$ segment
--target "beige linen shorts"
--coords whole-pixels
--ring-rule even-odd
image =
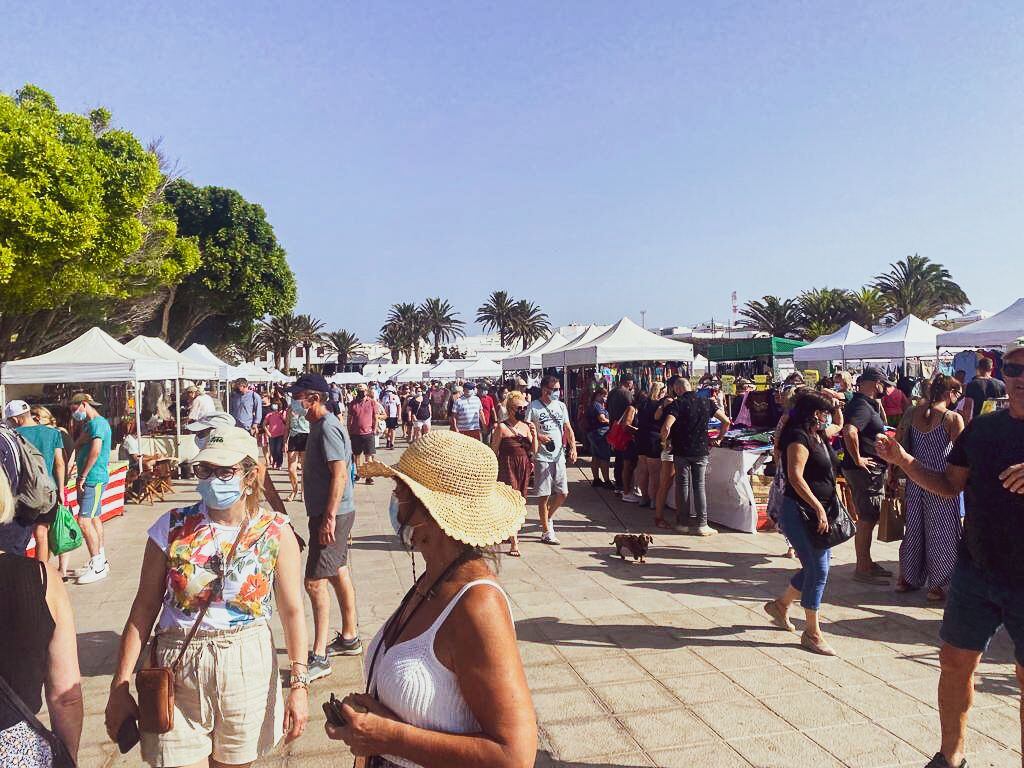
[[[284,704],[273,639],[268,622],[259,619],[255,623],[225,630],[200,630],[186,651],[175,679],[174,723],[172,730],[163,734],[141,733],[141,754],[144,761],[155,768],[188,765],[209,757],[226,764],[249,763],[270,752],[282,737]],[[161,632],[158,641],[158,664],[168,667],[174,662],[186,636],[186,631],[175,628]]]

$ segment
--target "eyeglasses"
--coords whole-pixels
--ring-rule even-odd
[[[1004,377],[1016,378],[1024,376],[1024,364],[1020,363],[1003,363],[1003,373]]]
[[[239,467],[216,467],[206,464],[198,463],[193,465],[193,471],[197,478],[201,480],[209,479],[212,475],[223,481],[229,480],[234,477],[241,471]]]

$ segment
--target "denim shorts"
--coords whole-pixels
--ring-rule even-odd
[[[79,508],[79,517],[87,519],[92,519],[99,518],[102,512],[102,497],[105,485],[103,483],[92,485],[87,484],[83,486],[83,491],[77,500]]]
[[[1017,663],[1024,666],[1024,591],[1019,585],[1006,582],[979,568],[961,553],[952,578],[940,633],[941,640],[959,649],[984,652],[1000,626],[1004,626],[1014,645]]]

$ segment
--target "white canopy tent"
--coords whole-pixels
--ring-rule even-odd
[[[460,360],[442,360],[423,374],[423,379],[428,380],[438,380],[445,381],[456,378],[460,365],[465,364]]]
[[[541,354],[543,368],[562,367],[566,366],[565,353],[569,350],[584,346],[601,335],[608,330],[609,326],[591,324],[586,327],[582,333],[574,339],[561,346],[549,350]]]
[[[1024,335],[1024,298],[1020,298],[1011,305],[1000,312],[956,330],[938,334],[936,341],[937,347],[982,348],[987,349],[1004,346]]]
[[[191,345],[181,352],[183,356],[199,363],[216,367],[217,371],[217,378],[223,381],[230,381],[230,372],[232,366],[220,359],[215,355],[204,345],[197,342]]]
[[[692,367],[694,375],[702,374],[708,371],[710,363],[707,357],[697,354],[694,358]]]
[[[157,357],[174,362],[178,365],[180,378],[196,381],[203,381],[216,380],[219,375],[218,366],[211,363],[200,363],[176,350],[160,338],[138,335],[124,345],[129,348],[146,355]]]
[[[569,343],[568,339],[556,330],[552,335],[545,339],[539,340],[532,345],[528,349],[509,357],[503,359],[501,363],[503,371],[526,371],[540,369],[543,364],[542,356],[545,352],[557,349]]]
[[[340,385],[364,383],[368,380],[363,374],[355,372],[338,372],[330,380]]]
[[[574,342],[562,350],[565,366],[598,366],[606,364],[623,362],[668,361],[690,362],[694,360],[693,346],[688,343],[672,340],[642,328],[627,317],[623,317],[602,334],[589,340],[584,337],[582,341]]]
[[[394,363],[381,363],[373,362],[364,366],[362,370],[363,375],[370,381],[376,381],[380,382],[389,380],[395,374],[408,367],[408,364]]]
[[[826,362],[836,360],[845,361],[848,357],[847,348],[851,345],[875,338],[875,334],[855,322],[851,321],[834,333],[820,336],[809,344],[795,349],[793,353],[794,362]]]
[[[233,368],[234,374],[233,378],[243,378],[251,382],[269,382],[273,380],[269,372],[254,363],[243,362],[238,366]]]
[[[276,368],[271,368],[268,372],[271,381],[275,383],[286,383],[292,381],[292,377],[286,375]]]
[[[912,315],[909,315],[888,330],[871,338],[845,346],[846,360],[905,360],[909,358],[936,358],[936,339],[941,330]]]
[[[457,371],[457,376],[466,380],[493,377],[499,377],[502,373],[502,364],[486,358],[479,358]]]
[[[430,364],[412,364],[389,377],[395,381],[400,383],[415,382],[423,381],[424,373],[432,367]]]

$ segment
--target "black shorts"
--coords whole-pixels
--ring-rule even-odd
[[[636,437],[636,442],[638,447],[639,455],[652,459],[660,460],[661,454],[660,433],[654,432],[650,432],[645,434],[640,433]]]
[[[385,425],[388,430],[392,430],[397,429],[400,420],[396,417],[387,417],[385,420]]]
[[[308,433],[297,433],[289,436],[288,440],[287,451],[303,453],[305,452],[308,438]]]
[[[335,542],[327,547],[320,544],[319,535],[322,519],[321,515],[308,517],[309,535],[305,577],[312,580],[328,578],[334,576],[339,568],[347,565],[348,553],[348,539],[352,529],[355,516],[354,512],[335,515]]]
[[[55,521],[60,502],[58,501],[49,512],[39,515],[34,521],[34,525],[50,525]]]
[[[375,442],[375,435],[371,433],[367,435],[351,435],[350,438],[353,455],[374,455],[376,451]]]

